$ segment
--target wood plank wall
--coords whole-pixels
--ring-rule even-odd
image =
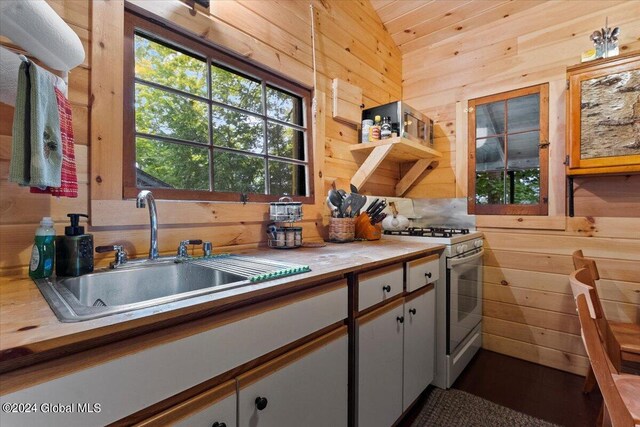
[[[543,2],[543,3],[492,21],[477,15],[428,35],[430,43],[403,55],[403,93],[406,101],[436,120],[436,148],[444,152],[445,157],[439,166],[424,177],[408,194],[412,197],[466,197],[464,177],[456,178],[456,169],[466,170],[466,119],[463,111],[466,100],[544,82],[551,84],[550,114],[553,122],[550,134],[555,153],[551,161],[551,189],[555,196],[551,212],[558,217],[546,219],[523,219],[478,218],[478,223],[486,238],[484,298],[484,348],[582,375],[589,365],[579,335],[579,326],[567,278],[572,269],[571,252],[579,248],[597,261],[602,277],[599,287],[607,315],[612,320],[640,322],[640,176],[576,179],[576,218],[564,218],[564,168],[561,163],[564,152],[564,84],[566,67],[580,61],[580,52],[590,48],[589,34],[603,26],[607,15],[611,26],[621,26],[621,51],[640,50],[640,2],[604,1]]]
[[[7,181],[11,148],[12,107],[0,103],[0,272],[3,276],[24,275],[29,260],[33,234],[42,216],[53,216],[57,231],[61,234],[69,212],[89,212],[89,206],[90,107],[92,0],[46,0],[80,37],[87,53],[85,62],[71,72],[69,97],[72,105],[80,188],[79,199],[55,199],[45,195],[31,195],[28,190]],[[270,2],[240,1],[212,2],[210,11],[198,8],[198,17],[192,17],[188,7],[180,1],[144,1],[144,7],[159,14],[172,10],[168,18],[181,19],[182,25],[214,42],[247,56],[308,85],[313,86],[311,27],[309,2],[279,0]],[[367,0],[345,2],[335,1],[313,1],[315,12],[318,89],[327,94],[327,106],[331,105],[331,79],[340,78],[362,87],[365,105],[375,105],[401,98],[401,54]],[[265,225],[268,219],[268,204],[231,204],[217,211],[202,203],[202,212],[197,222],[191,225],[168,225],[167,217],[179,217],[179,205],[172,205],[171,211],[163,216],[163,207],[159,207],[160,249],[162,253],[172,253],[181,239],[192,238],[211,240],[215,247],[252,247],[265,244]],[[333,121],[329,107],[323,111],[325,155],[322,182],[326,187],[334,182],[339,188],[346,188],[357,166],[347,146],[358,141],[358,133],[354,127]],[[94,234],[96,245],[122,242],[132,256],[144,256],[148,251],[148,226],[127,224],[127,217],[142,217],[130,201],[130,212],[113,212],[121,217],[113,222],[123,225],[107,227],[89,227],[88,231]],[[326,213],[323,203],[316,206],[305,205],[304,238],[308,240],[319,239],[324,231],[323,217]],[[391,195],[399,172],[396,164],[381,169],[371,180],[368,190]],[[18,50],[8,39],[1,39],[0,43]],[[106,264],[106,257],[98,258],[100,266]],[[317,193],[326,194],[326,188],[316,188]]]

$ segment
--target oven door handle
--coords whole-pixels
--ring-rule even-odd
[[[480,249],[480,251],[470,256],[459,258],[452,258],[447,260],[447,268],[451,269],[451,268],[464,263],[475,260],[482,257],[484,254],[484,249]]]

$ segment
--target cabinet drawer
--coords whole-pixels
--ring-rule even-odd
[[[397,264],[391,266],[360,274],[358,277],[358,310],[361,311],[371,306],[403,292],[403,273],[402,264]]]
[[[407,264],[407,291],[411,292],[423,287],[430,283],[436,282],[439,278],[439,262],[440,257],[437,255],[432,255],[412,261]]]
[[[346,427],[348,419],[348,347],[347,328],[344,326],[238,377],[238,426],[249,427]]]
[[[236,392],[236,381],[232,380],[222,384],[197,396],[171,408],[153,417],[135,425],[137,427],[161,427],[169,425],[176,427],[200,426],[205,427],[217,426],[236,427],[236,407],[237,403]]]
[[[41,412],[24,416],[17,414],[3,414],[3,425],[83,426],[108,424],[178,393],[337,322],[347,318],[347,296],[346,279],[306,291],[174,327],[62,359],[54,360],[38,371],[38,381],[45,381],[25,389],[21,379],[34,381],[33,372],[11,378],[11,382],[3,382],[3,395],[0,402],[30,402],[38,404],[51,402],[51,396],[55,396],[55,402],[69,404],[80,402],[101,403],[100,413],[64,413],[48,414]]]

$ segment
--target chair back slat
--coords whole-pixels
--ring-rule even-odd
[[[595,289],[595,283],[592,278],[590,271],[584,267],[571,274],[569,278],[573,295],[576,300],[579,295],[584,295],[586,299],[591,317],[595,319],[604,319],[603,310],[597,293]]]
[[[574,267],[577,270],[583,268],[587,268],[590,272],[593,280],[600,280],[599,272],[596,264],[594,260],[589,258],[585,258],[583,254],[582,250],[577,250],[573,252],[572,256]]]
[[[613,427],[631,427],[635,424],[632,416],[625,404],[617,388],[613,379],[613,375],[617,373],[608,356],[603,343],[600,337],[596,320],[591,314],[589,303],[589,299],[586,294],[582,293],[576,297],[576,301],[583,340],[593,370],[605,402]]]

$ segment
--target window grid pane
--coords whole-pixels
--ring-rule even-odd
[[[136,77],[142,79],[135,84],[136,140],[136,159],[142,167],[138,167],[138,182],[139,186],[244,193],[306,195],[308,168],[302,98],[216,65],[208,58],[205,62],[136,34]],[[208,154],[204,155],[189,143],[201,143]],[[187,83],[173,80],[170,71],[187,79]],[[177,72],[173,68],[183,64],[189,65],[190,69]],[[270,156],[290,158],[294,163],[274,159]],[[192,167],[198,169],[193,173],[176,171]],[[205,98],[207,102],[191,98],[189,94]],[[152,55],[145,63],[144,53]],[[247,114],[237,111],[233,107],[252,113]],[[218,103],[227,105],[233,108],[221,107]],[[149,66],[154,61],[161,65]],[[156,159],[150,159],[154,155],[161,156]],[[154,135],[163,139],[153,140]]]
[[[539,135],[540,123],[539,94],[517,97],[476,106],[476,195],[475,200],[477,204],[539,204],[540,183]]]

